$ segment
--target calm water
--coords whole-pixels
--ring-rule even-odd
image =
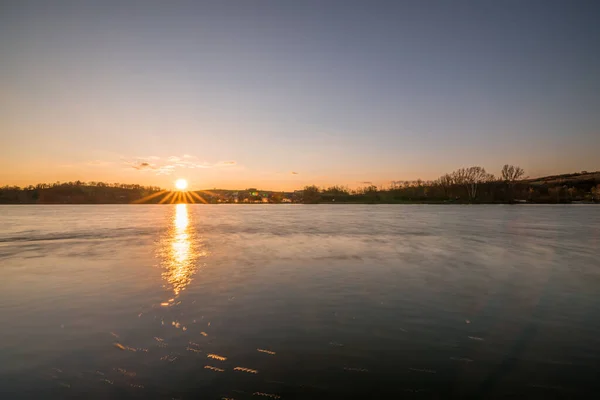
[[[182,398],[284,399],[405,397],[410,398],[487,398],[513,395],[524,398],[580,398],[600,388],[600,206],[425,206],[177,205],[105,206],[0,206],[0,398]]]

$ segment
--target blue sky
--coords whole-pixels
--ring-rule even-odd
[[[379,184],[402,179],[431,179],[462,166],[481,165],[496,174],[504,163],[520,164],[530,176],[599,169],[600,111],[600,3],[593,1],[221,1],[3,1],[0,9],[0,185],[76,179],[133,182],[166,186],[181,176],[197,187],[292,189],[311,183],[356,185],[367,181]]]

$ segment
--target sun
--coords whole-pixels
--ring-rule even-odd
[[[179,179],[175,181],[175,188],[181,191],[185,190],[188,186],[188,182],[184,179]]]

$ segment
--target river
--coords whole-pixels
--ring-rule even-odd
[[[512,395],[521,398],[576,398],[597,390],[600,361],[600,206],[481,205],[114,205],[0,206],[0,398],[229,398],[233,399],[398,398],[492,398]]]

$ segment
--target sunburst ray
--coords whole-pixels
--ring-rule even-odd
[[[184,192],[184,196],[186,200],[186,203],[192,204],[194,203],[193,199],[189,193],[190,192]]]
[[[208,204],[208,202],[203,198],[196,193],[194,192],[189,192],[190,195],[201,202],[201,203]]]
[[[166,191],[168,190],[161,190],[161,191],[151,194],[140,199],[136,200],[131,203],[136,204],[137,204],[145,202],[162,195],[168,192]]]
[[[159,204],[163,204],[167,202],[170,198],[174,196],[175,192],[169,192],[169,194],[160,200]]]

